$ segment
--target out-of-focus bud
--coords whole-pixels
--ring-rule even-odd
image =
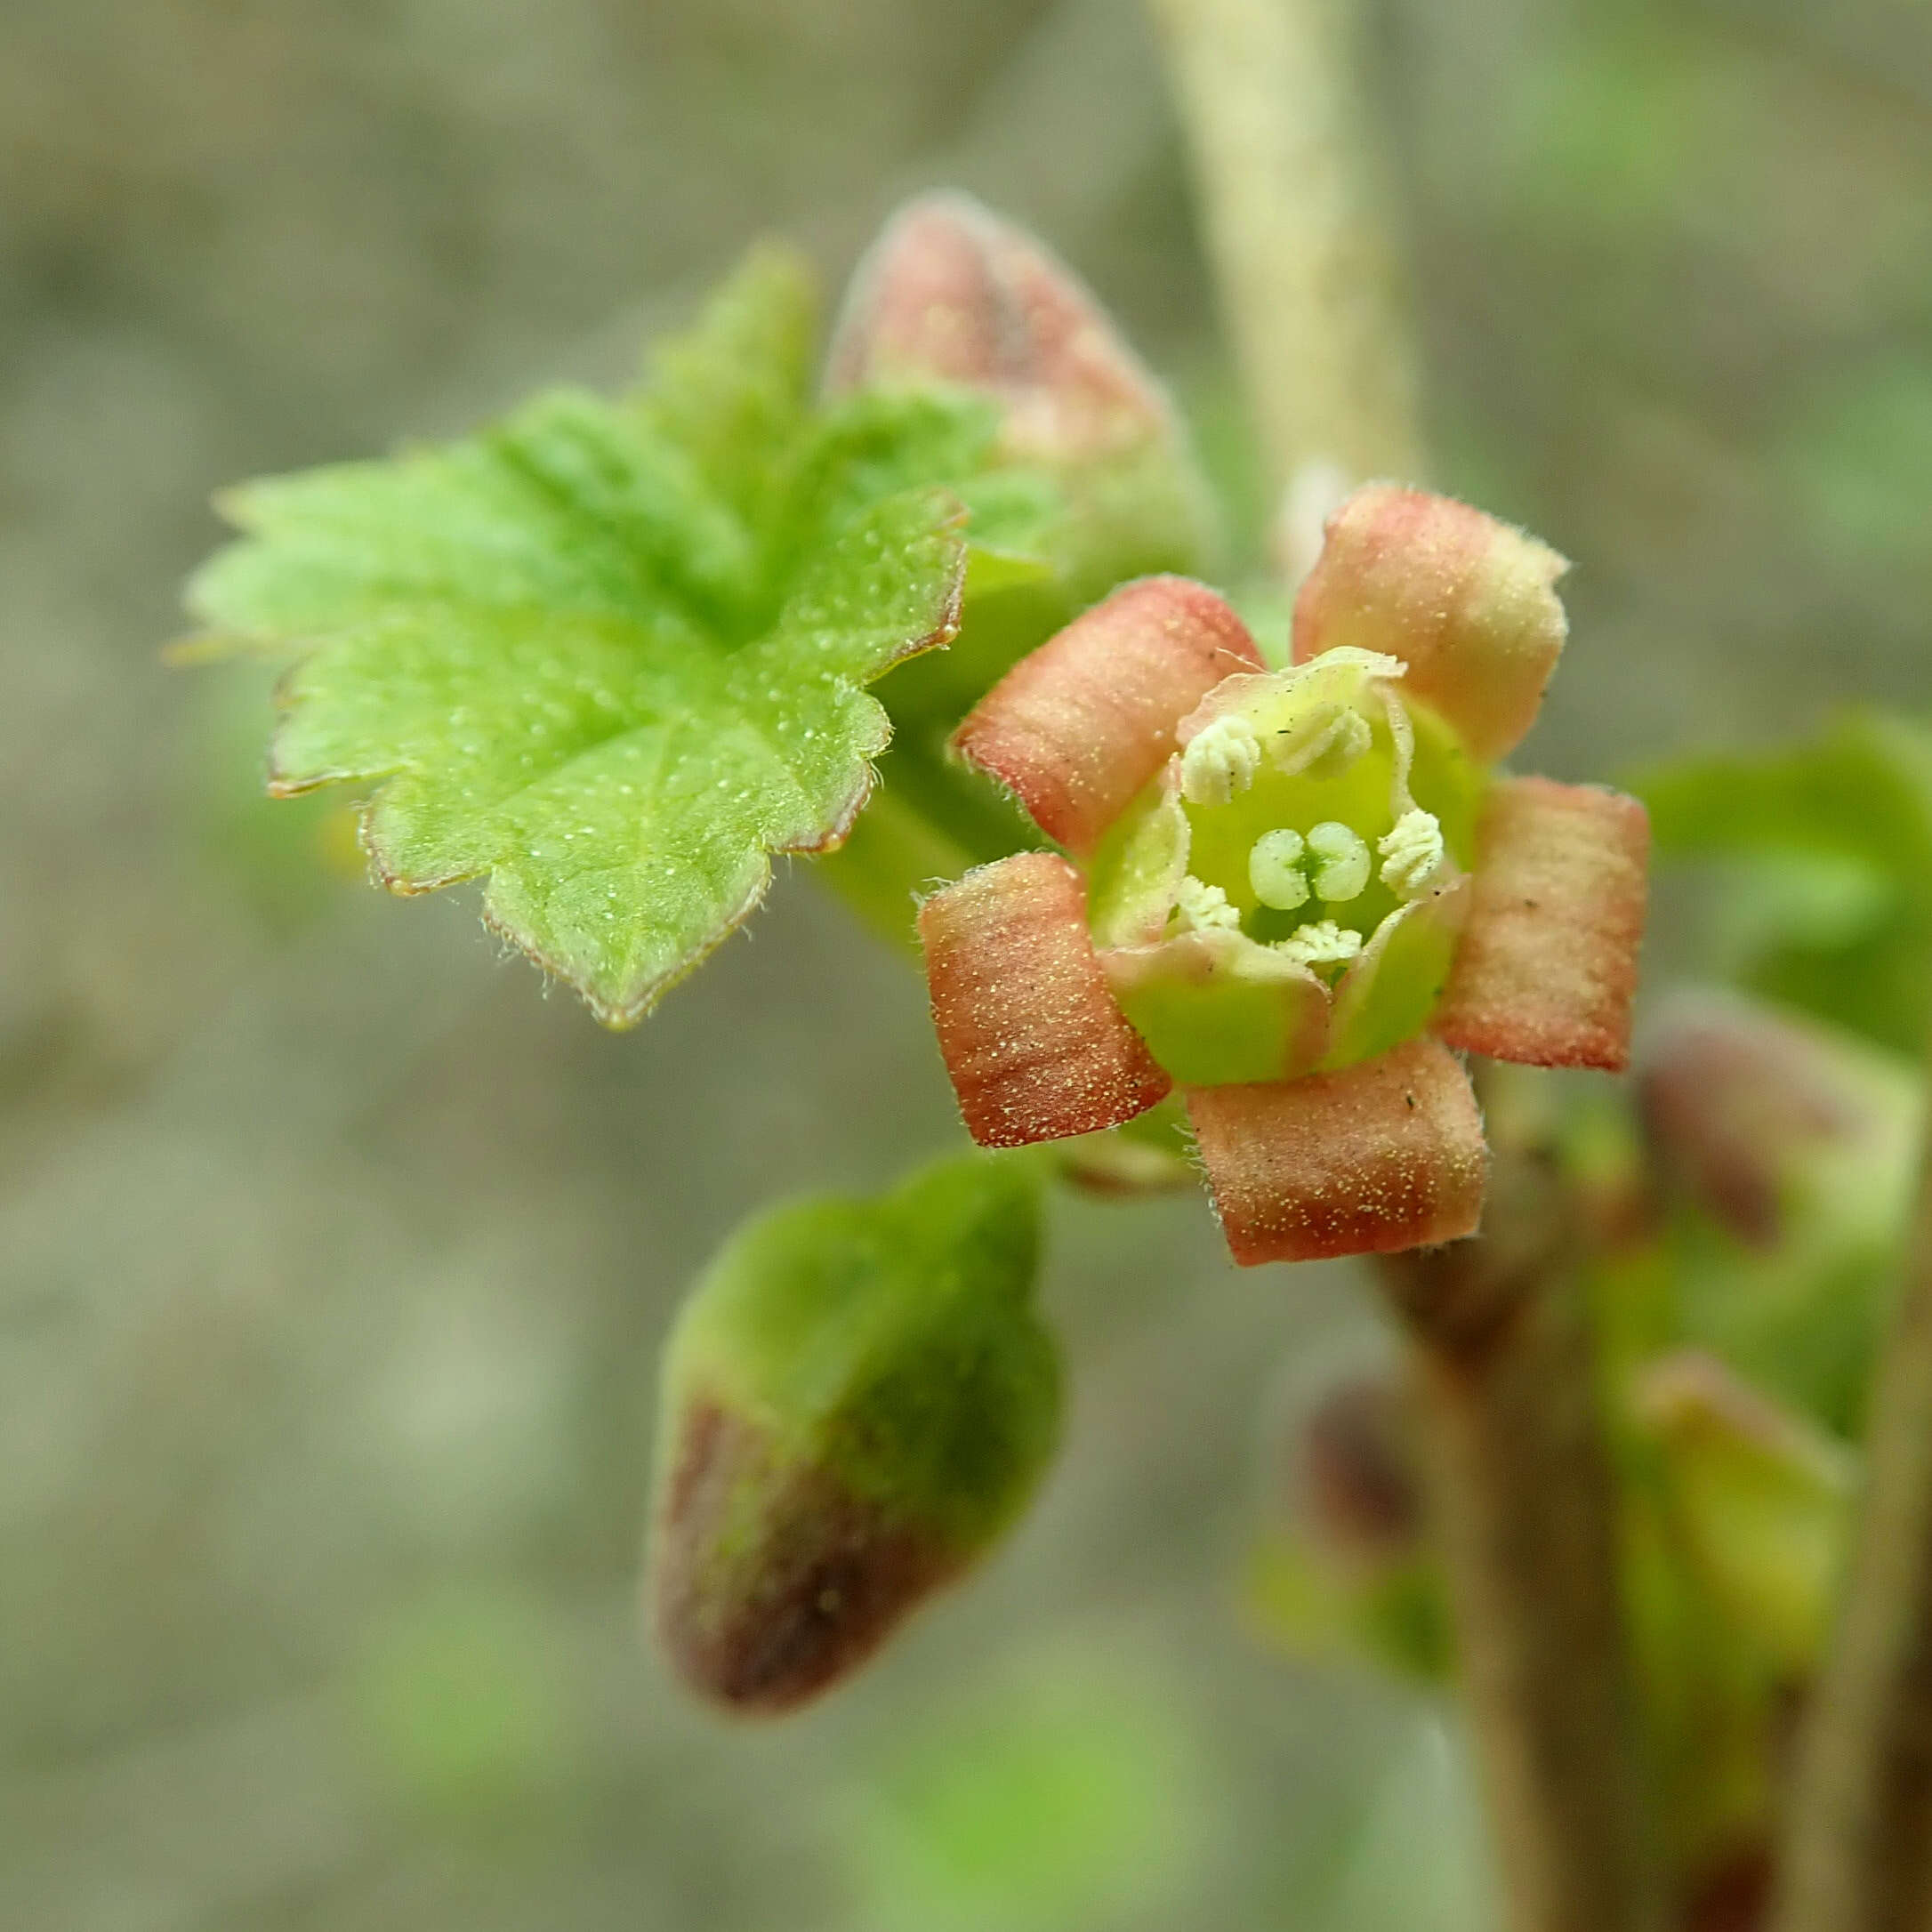
[[[1686,1349],[1656,1360],[1639,1375],[1631,1392],[1637,1422],[1663,1450],[1676,1530],[1728,1625],[1788,1684],[1804,1680],[1815,1668],[1828,1625],[1856,1480],[1852,1453],[1741,1379],[1713,1355]]]
[[[1292,1453],[1291,1478],[1301,1518],[1327,1553],[1346,1563],[1373,1566],[1413,1556],[1426,1532],[1423,1479],[1411,1405],[1404,1385],[1392,1377],[1364,1377],[1339,1383],[1321,1400],[1308,1418]]]
[[[1291,1400],[1280,1455],[1280,1508],[1251,1558],[1247,1602],[1264,1633],[1292,1654],[1307,1656],[1349,1655],[1424,1681],[1440,1680],[1452,1667],[1453,1638],[1444,1580],[1429,1531],[1424,1472],[1409,1387],[1394,1370],[1348,1370]]]
[[[1408,667],[1404,692],[1432,707],[1456,729],[1472,756],[1485,764],[1506,755],[1529,729],[1566,637],[1566,619],[1554,584],[1568,567],[1563,557],[1536,539],[1462,503],[1390,483],[1361,487],[1328,520],[1321,555],[1300,588],[1293,614],[1293,657],[1298,664],[1337,647],[1356,647],[1396,656]]]
[[[1878,1053],[1819,1027],[1726,994],[1679,994],[1646,1030],[1638,1052],[1638,1098],[1646,1132],[1660,1172],[1745,1244],[1765,1248],[1776,1244],[1807,1207],[1866,1199],[1886,1226],[1902,1211],[1908,1194],[1915,1115],[1914,1082]]]
[[[1686,1888],[1682,1921],[1683,1932],[1759,1932],[1767,1921],[1775,1869],[1771,1847],[1764,1838],[1750,1838],[1737,1843],[1695,1874]]]
[[[930,1591],[962,1574],[1015,1517],[1042,1471],[1057,1435],[1060,1381],[1055,1350],[1030,1303],[1037,1252],[1037,1181],[1013,1163],[977,1156],[940,1163],[881,1200],[819,1199],[777,1209],[742,1230],[715,1260],[680,1316],[664,1362],[649,1585],[659,1638],[682,1678],[703,1695],[745,1713],[780,1713],[818,1694],[861,1662]]]
[[[942,381],[983,389],[1005,405],[1009,453],[1045,461],[1082,460],[1174,432],[1173,411],[1158,382],[1121,337],[1091,293],[1042,243],[962,193],[944,192],[914,199],[890,220],[856,271],[830,350],[825,386],[834,393],[871,382]]]

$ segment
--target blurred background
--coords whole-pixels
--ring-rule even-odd
[[[753,927],[635,1034],[611,1038],[481,931],[467,893],[403,905],[367,890],[340,809],[262,800],[262,678],[162,668],[182,576],[218,537],[206,498],[221,482],[454,431],[558,375],[613,383],[760,231],[791,233],[836,278],[904,191],[955,181],[1038,228],[1091,280],[1183,396],[1241,518],[1257,519],[1180,162],[1149,38],[1131,0],[0,0],[0,1859],[6,1923],[39,1932],[553,1931],[1150,1932],[1158,1928],[1469,1932],[1487,1923],[1484,1862],[1453,1722],[1424,1698],[1280,1656],[1242,1599],[1244,1564],[1278,1498],[1280,1421],[1316,1365],[1375,1348],[1374,1316],[1348,1268],[1235,1273],[1195,1201],[1057,1210],[1046,1301],[1075,1364],[1068,1445],[1043,1498],[1001,1557],[824,1707],[775,1729],[727,1726],[690,1707],[639,1640],[634,1601],[656,1347],[685,1282],[746,1210],[784,1189],[876,1187],[958,1136],[916,984],[796,867]],[[1370,0],[1362,20],[1423,346],[1438,482],[1533,527],[1572,556],[1573,650],[1525,762],[1600,777],[1691,740],[1755,741],[1856,695],[1919,706],[1932,566],[1932,9],[1906,0]]]

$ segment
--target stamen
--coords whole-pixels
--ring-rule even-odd
[[[1191,740],[1181,755],[1181,793],[1188,802],[1202,805],[1225,804],[1238,792],[1245,791],[1253,781],[1261,759],[1261,745],[1252,725],[1244,719],[1230,714],[1212,720]]]
[[[1435,816],[1416,808],[1405,812],[1377,846],[1382,858],[1381,877],[1389,889],[1405,898],[1417,898],[1434,880],[1444,862],[1445,848],[1439,823]]]
[[[1223,889],[1204,882],[1190,874],[1184,877],[1176,891],[1176,910],[1184,927],[1195,930],[1239,930],[1240,912],[1228,902]]]
[[[1350,706],[1338,706],[1317,729],[1291,748],[1274,747],[1273,763],[1285,777],[1305,773],[1328,780],[1340,776],[1372,744],[1372,729],[1366,719]]]
[[[1284,826],[1267,833],[1255,841],[1249,857],[1248,868],[1251,885],[1260,905],[1279,911],[1292,911],[1308,901],[1310,890],[1300,863],[1306,844],[1300,833]]]
[[[1307,967],[1348,962],[1361,952],[1364,943],[1361,934],[1329,921],[1305,923],[1287,938],[1275,943],[1274,950]]]
[[[1349,826],[1338,821],[1324,821],[1313,827],[1307,835],[1307,847],[1319,862],[1312,877],[1316,895],[1329,902],[1344,902],[1360,896],[1369,882],[1373,861],[1365,841]]]

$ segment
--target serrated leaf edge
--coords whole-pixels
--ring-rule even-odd
[[[613,1031],[630,1030],[648,1017],[664,995],[700,967],[755,911],[770,888],[774,856],[812,856],[834,850],[844,843],[877,785],[878,773],[871,761],[888,747],[893,736],[890,718],[883,705],[860,685],[856,693],[871,707],[877,728],[873,740],[860,753],[860,777],[823,837],[765,848],[757,877],[741,901],[721,918],[713,935],[673,968],[609,1001],[576,978],[501,916],[494,902],[494,887],[486,887],[480,914],[486,928],[528,958],[543,973],[572,987],[599,1022]],[[494,867],[483,866],[429,878],[401,875],[390,865],[374,828],[374,814],[386,782],[405,768],[398,765],[379,771],[337,770],[291,779],[278,770],[279,723],[270,744],[267,792],[274,799],[293,799],[336,784],[372,781],[377,788],[360,805],[358,837],[380,885],[398,897],[415,898],[489,875]],[[934,533],[952,540],[951,583],[936,624],[886,658],[867,681],[875,680],[910,658],[950,645],[961,629],[970,545],[963,535],[969,512],[948,491],[934,490],[932,495],[951,503]],[[295,701],[284,696],[287,684],[302,668],[312,650],[290,667],[278,685],[275,700],[285,721]]]

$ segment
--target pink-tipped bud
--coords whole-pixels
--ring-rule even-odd
[[[1434,708],[1459,731],[1471,754],[1486,763],[1506,755],[1532,725],[1566,635],[1566,616],[1553,587],[1568,565],[1557,552],[1525,533],[1454,500],[1386,483],[1359,488],[1328,519],[1323,550],[1296,599],[1292,654],[1299,664],[1336,647],[1356,647],[1396,656],[1408,666],[1405,691]]]
[[[1091,294],[1039,240],[962,193],[942,192],[916,198],[890,219],[856,272],[827,358],[826,387],[834,393],[871,382],[938,381],[989,390],[1006,406],[1008,441],[1015,452],[1048,459],[1093,455],[1171,431],[1171,410],[1159,385],[1120,336]]]
[[[761,1214],[728,1243],[681,1311],[664,1358],[649,1591],[658,1638],[671,1663],[694,1692],[741,1714],[777,1714],[797,1707],[847,1677],[938,1587],[964,1574],[992,1548],[1035,1487],[1057,1436],[1061,1381],[1054,1344],[1032,1308],[1038,1249],[1036,1180],[1028,1170],[975,1156],[937,1163],[882,1198],[803,1200]]]
[[[1912,1102],[1905,1077],[1866,1050],[1733,995],[1699,994],[1679,996],[1646,1031],[1639,1055],[1638,1092],[1646,1139],[1662,1175],[1745,1244],[1767,1248],[1780,1240],[1794,1207],[1833,1184],[1892,1176],[1888,1195],[1903,1184],[1910,1148]]]

